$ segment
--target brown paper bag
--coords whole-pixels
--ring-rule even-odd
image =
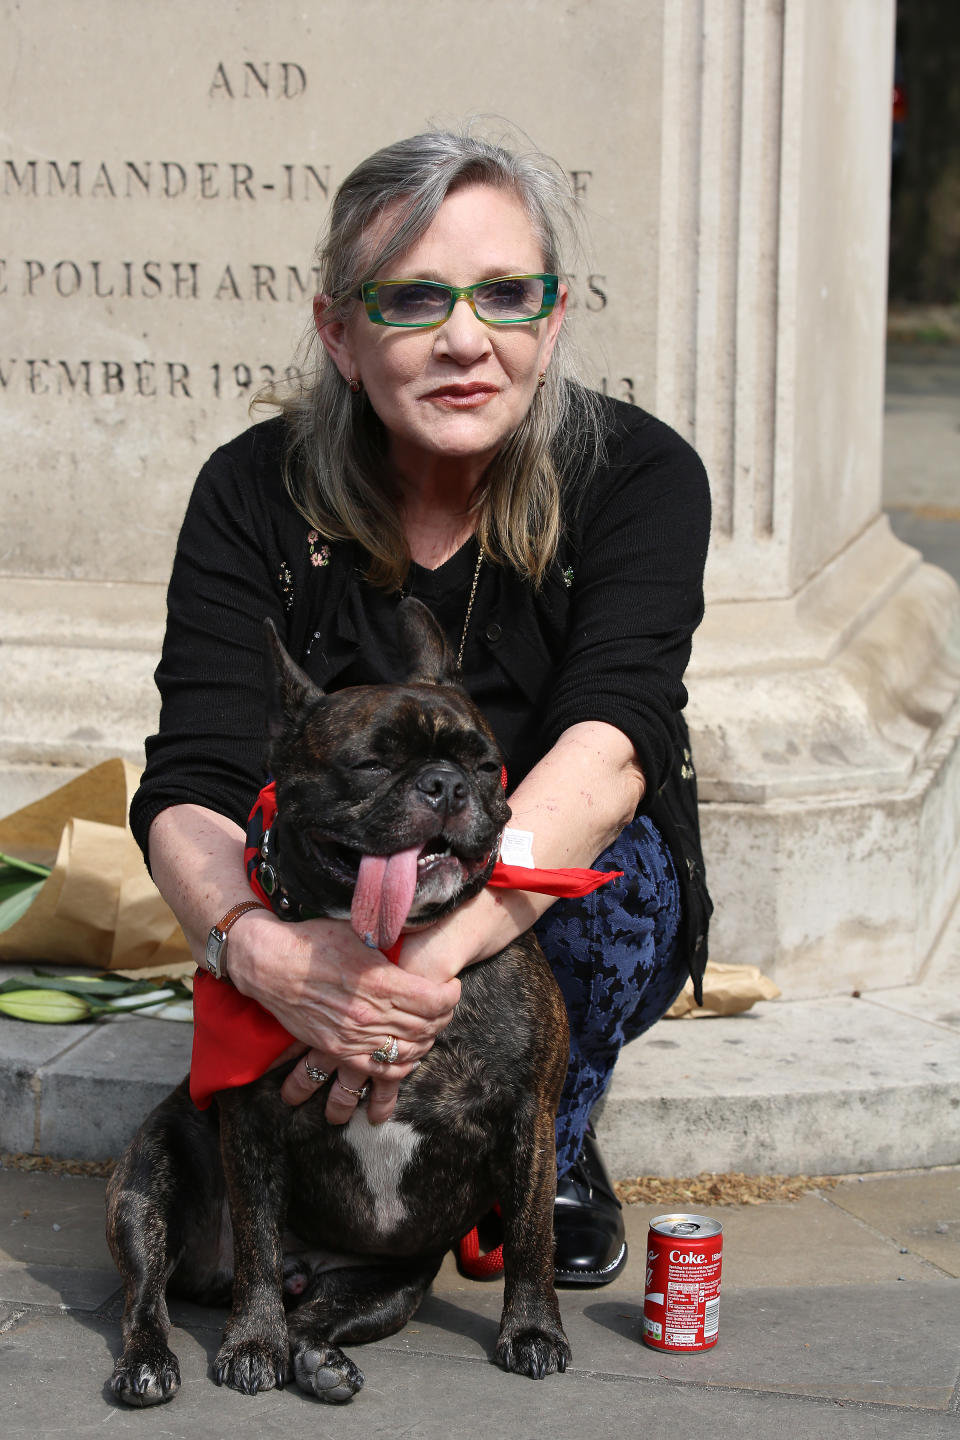
[[[0,850],[29,861],[54,866],[51,874],[23,917],[0,935],[0,959],[89,966],[101,969],[130,969],[156,965],[159,956],[173,964],[189,960],[189,949],[177,923],[150,878],[127,822],[128,807],[139,780],[139,770],[120,758],[104,762],[51,794],[0,820]]]
[[[779,988],[755,966],[744,964],[723,964],[710,962],[705,973],[703,984],[703,1007],[698,1007],[694,998],[692,980],[688,980],[680,994],[665,1015],[665,1019],[698,1018],[738,1014],[750,1009],[757,1001],[778,998],[781,993]]]

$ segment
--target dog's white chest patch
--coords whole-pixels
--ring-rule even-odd
[[[406,1167],[414,1155],[422,1138],[411,1124],[389,1120],[379,1125],[370,1125],[365,1110],[357,1109],[345,1128],[344,1137],[355,1151],[373,1203],[376,1229],[383,1234],[395,1231],[406,1217],[406,1209],[399,1195],[399,1185]]]

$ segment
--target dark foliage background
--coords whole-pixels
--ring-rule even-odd
[[[890,299],[923,304],[960,304],[960,0],[899,0],[897,12],[897,82],[904,96],[905,116],[894,124],[890,251]]]

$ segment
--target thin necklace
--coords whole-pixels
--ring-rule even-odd
[[[463,659],[467,634],[472,612],[480,574],[484,558],[484,551],[482,545],[480,545],[464,622],[457,659],[457,672],[462,675]]]

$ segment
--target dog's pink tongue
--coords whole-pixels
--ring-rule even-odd
[[[421,847],[414,847],[389,856],[364,856],[361,861],[351,909],[351,924],[356,934],[368,944],[382,950],[389,949],[398,938],[412,906],[417,880],[417,861]]]

